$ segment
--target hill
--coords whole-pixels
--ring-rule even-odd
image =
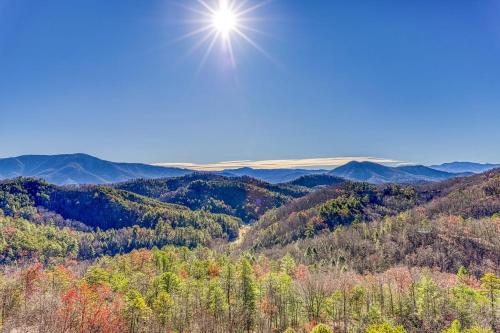
[[[337,185],[345,182],[346,180],[343,178],[338,177],[326,174],[318,174],[314,175],[310,175],[302,176],[292,181],[288,182],[288,184],[296,186],[301,186],[309,188],[314,188],[324,186],[328,186]]]
[[[427,193],[420,193],[412,186],[389,185],[377,186],[366,183],[345,182],[341,184],[320,189],[304,197],[295,200],[284,206],[268,212],[252,227],[252,232],[244,239],[244,247],[251,248],[270,247],[276,245],[283,245],[327,231],[332,231],[338,226],[351,224],[357,222],[370,221],[393,215],[411,208],[416,205],[427,201]]]
[[[26,155],[17,157],[0,159],[0,179],[5,179],[19,177],[32,177],[41,178],[51,183],[60,185],[69,184],[104,184],[125,181],[130,179],[143,178],[154,178],[178,176],[184,175],[193,172],[185,169],[171,168],[134,163],[119,163],[107,161],[85,154],[65,154],[61,155]]]
[[[452,162],[450,163],[445,163],[443,164],[430,166],[431,168],[442,171],[454,173],[480,173],[497,168],[500,168],[500,164],[491,164],[487,163],[485,164],[470,162]]]
[[[278,257],[289,252],[297,258],[302,258],[306,264],[344,265],[360,271],[381,269],[400,264],[415,266],[438,267],[442,270],[454,272],[462,265],[469,268],[479,275],[500,266],[500,244],[498,234],[500,219],[500,168],[478,175],[448,180],[443,182],[412,186],[346,184],[322,189],[265,214],[246,235],[241,247]]]
[[[228,169],[218,173],[223,176],[232,177],[239,177],[246,176],[254,178],[265,181],[271,183],[284,183],[292,181],[302,176],[309,175],[318,174],[322,174],[327,172],[327,170],[318,170],[296,169],[255,169],[247,167],[236,169]]]
[[[3,331],[84,332],[154,332],[158,331],[199,332],[230,332],[239,327],[249,332],[315,332],[314,325],[320,321],[327,331],[372,332],[497,332],[496,302],[500,261],[500,169],[483,174],[418,185],[374,185],[347,181],[317,190],[269,211],[255,225],[246,227],[245,241],[229,243],[237,234],[237,219],[181,207],[110,186],[57,186],[33,179],[19,179],[0,182],[0,208],[0,226],[0,288]],[[164,188],[182,190],[197,182],[215,182],[215,189],[250,184],[259,187],[292,192],[305,187],[273,185],[247,178],[229,180],[214,174],[162,179],[166,184],[155,186],[156,180],[126,182],[132,187],[141,188],[150,195],[163,193]],[[97,221],[109,229],[87,228],[45,209],[50,209],[88,222]]]
[[[371,162],[362,162],[352,161],[329,172],[329,174],[335,176],[354,181],[368,182],[373,184],[392,183],[416,183],[428,181],[439,181],[459,176],[462,175],[435,170],[431,168],[419,165],[415,166],[410,166],[390,167]]]
[[[163,202],[173,203],[186,206],[194,210],[201,209],[215,213],[222,213],[235,216],[248,223],[256,220],[269,209],[278,207],[294,199],[310,193],[307,189],[285,184],[271,184],[248,177],[225,177],[213,174],[201,173],[196,173],[181,177],[158,179],[140,179],[117,184],[113,187],[157,199]]]
[[[195,211],[183,206],[162,202],[133,193],[104,186],[95,185],[79,186],[61,186],[52,185],[40,180],[25,178],[20,178],[12,180],[0,182],[0,209],[8,216],[21,217],[40,224],[44,224],[46,211],[58,214],[64,219],[77,221],[97,232],[92,237],[107,242],[106,246],[114,246],[119,253],[124,249],[132,249],[135,241],[138,247],[150,247],[157,245],[173,244],[190,246],[205,245],[214,240],[232,240],[238,237],[238,232],[241,221],[231,216],[200,211]],[[88,256],[92,256],[92,251],[89,250]],[[93,246],[93,242],[87,242]]]

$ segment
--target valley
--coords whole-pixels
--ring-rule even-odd
[[[361,329],[377,332],[438,332],[465,320],[478,332],[489,332],[487,327],[497,327],[496,315],[500,260],[500,169],[451,177],[448,173],[421,167],[396,169],[369,165],[371,172],[360,171],[360,163],[353,163],[333,174],[302,175],[291,181],[271,183],[246,176],[239,177],[208,173],[194,173],[168,178],[141,178],[111,184],[55,185],[40,179],[24,177],[0,181],[0,262],[2,266],[0,277],[0,309],[4,331],[14,330],[22,322],[28,330],[72,331],[78,328],[85,332],[308,332],[318,323],[324,323],[340,332],[356,332]],[[424,174],[434,180],[407,182],[409,172]],[[395,172],[401,183],[388,183],[380,179],[393,179]],[[48,300],[57,311],[43,311]],[[362,176],[371,182],[352,181]],[[487,300],[493,294],[494,304]]]

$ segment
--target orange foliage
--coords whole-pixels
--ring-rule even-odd
[[[220,274],[220,267],[214,262],[210,262],[208,266],[208,275],[211,279],[219,276]]]
[[[82,333],[86,332],[107,333],[112,333],[127,332],[127,327],[124,320],[121,315],[123,306],[121,298],[115,294],[107,287],[101,285],[97,286],[89,286],[86,282],[74,287],[67,291],[62,297],[62,307],[58,313],[61,330],[65,332],[75,332]]]
[[[300,281],[305,281],[310,275],[308,267],[302,264],[301,264],[296,267],[294,272],[293,274],[294,278]]]

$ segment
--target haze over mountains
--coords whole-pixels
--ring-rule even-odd
[[[411,166],[390,167],[370,162],[356,162],[354,161],[339,167],[329,172],[329,174],[349,180],[367,182],[377,184],[394,182],[392,183],[412,183],[430,181],[438,181],[460,176],[469,175],[471,174],[445,172],[421,165]]]
[[[23,176],[42,178],[51,183],[58,184],[103,184],[124,181],[139,178],[155,178],[181,176],[192,172],[191,171],[177,168],[158,167],[145,164],[129,163],[120,163],[107,161],[85,154],[76,154],[48,155],[25,155],[17,157],[0,159],[0,179],[12,178]]]
[[[62,155],[27,155],[16,157],[0,159],[0,179],[7,179],[21,176],[41,178],[51,183],[60,185],[71,184],[110,184],[139,178],[150,179],[183,176],[195,172],[193,170],[136,163],[120,163],[107,161],[85,154],[64,154]],[[319,175],[327,175],[355,181],[362,181],[376,184],[385,183],[414,183],[432,181],[439,181],[459,176],[463,176],[481,172],[500,167],[500,164],[484,164],[469,162],[456,162],[428,167],[422,165],[391,167],[371,162],[357,162],[353,161],[332,170],[280,169],[260,169],[244,168],[215,171],[211,173],[229,177],[239,177],[246,176],[272,183],[281,183],[292,182],[304,176]],[[319,177],[314,180],[315,185],[329,185],[333,180],[326,177]]]
[[[478,173],[484,172],[492,169],[499,168],[500,164],[492,164],[486,163],[486,164],[467,162],[454,162],[450,163],[446,163],[439,165],[434,165],[430,167],[437,170],[455,173],[467,172]]]

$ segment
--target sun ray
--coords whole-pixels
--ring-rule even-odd
[[[206,14],[208,13],[203,11],[192,7],[184,5],[184,4],[179,3],[175,2],[177,3],[173,3],[178,6],[195,14],[207,17],[210,17],[210,14]]]
[[[193,45],[188,51],[186,55],[187,56],[191,55],[193,53],[197,50],[202,47],[203,43],[204,45],[205,43],[216,35],[216,32],[212,31],[211,32],[207,34]]]
[[[263,55],[269,60],[279,67],[281,67],[281,64],[280,64],[269,54],[267,52],[242,31],[236,28],[235,32],[249,44],[253,47]]]
[[[216,32],[213,37],[208,48],[207,49],[198,68],[198,73],[200,72],[207,60],[219,36],[217,35],[220,35]]]
[[[217,11],[213,8],[203,0],[198,0],[198,4],[199,3],[208,10],[210,14],[213,14]]]
[[[267,0],[253,6],[237,12],[236,16],[238,17],[243,16],[252,12],[262,7],[267,5],[274,0]]]
[[[244,1],[240,1],[239,5],[235,6],[234,10],[236,11],[234,12],[240,12],[244,7],[245,9],[245,7],[249,0],[242,0]]]
[[[213,50],[216,43],[220,43],[223,52],[233,67],[237,66],[235,46],[240,46],[240,43],[236,43],[238,39],[247,43],[266,57],[275,62],[266,51],[251,38],[250,34],[258,34],[268,36],[266,33],[256,28],[252,22],[256,22],[260,19],[254,14],[258,10],[274,0],[262,0],[257,2],[257,0],[197,0],[198,8],[185,7],[200,17],[195,20],[191,20],[192,23],[200,24],[201,26],[190,32],[178,38],[176,41],[205,34],[189,51],[188,55],[208,42],[208,46],[202,57],[199,70],[203,67]],[[252,17],[247,16],[252,12]]]
[[[227,41],[228,51],[230,56],[230,60],[233,67],[236,67],[236,62],[235,60],[233,48],[232,41],[233,40],[229,39]]]
[[[184,40],[184,39],[192,37],[202,33],[211,29],[212,28],[208,26],[204,26],[204,27],[199,28],[175,39],[174,42],[178,42]]]
[[[255,33],[268,37],[272,37],[274,36],[266,32],[255,28],[250,26],[239,23],[238,28],[242,31],[247,31]]]

